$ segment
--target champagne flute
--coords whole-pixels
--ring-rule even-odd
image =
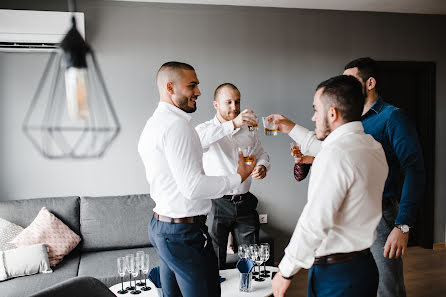
[[[118,274],[120,275],[121,279],[121,286],[122,288],[116,293],[121,294],[126,294],[128,291],[124,289],[123,284],[123,279],[125,275],[127,267],[126,257],[118,257],[117,260]]]
[[[129,281],[129,287],[125,288],[128,290],[133,290],[136,288],[132,286],[131,281],[132,277],[132,273],[135,268],[134,256],[133,254],[129,254],[127,255],[126,256],[127,270],[129,273],[130,278]]]
[[[144,255],[144,251],[138,251],[136,254],[136,258],[140,258],[142,260],[140,260],[142,264],[143,258],[142,258]],[[144,284],[143,284],[141,279],[139,279],[139,283],[135,284],[138,286],[144,286]],[[139,270],[138,272],[140,272]]]
[[[149,254],[144,254],[142,257],[143,260],[141,265],[141,269],[143,273],[144,277],[144,285],[141,289],[142,291],[146,291],[151,290],[151,287],[147,287],[146,281],[147,279],[147,275],[149,271],[149,267],[150,259]]]
[[[140,294],[141,292],[141,291],[137,289],[136,280],[137,277],[139,273],[139,271],[141,264],[141,258],[137,256],[137,257],[134,258],[134,267],[132,274],[134,278],[135,284],[134,290],[133,290],[129,293],[134,294]]]

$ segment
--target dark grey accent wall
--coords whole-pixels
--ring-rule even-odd
[[[63,195],[107,195],[135,193],[147,193],[149,189],[137,151],[137,142],[145,122],[157,106],[158,96],[155,81],[155,73],[161,64],[169,60],[180,60],[192,64],[197,70],[202,94],[198,102],[198,111],[193,115],[195,125],[210,118],[215,114],[211,103],[214,89],[220,83],[233,82],[241,89],[243,107],[253,108],[257,114],[283,113],[304,126],[313,129],[312,117],[312,100],[315,86],[322,80],[342,72],[345,62],[361,56],[370,56],[379,60],[433,61],[437,63],[437,86],[435,224],[435,242],[445,241],[446,185],[445,133],[446,95],[446,41],[446,16],[436,16],[266,8],[187,5],[146,4],[94,1],[78,3],[78,8],[86,15],[86,36],[96,51],[106,81],[122,125],[122,131],[113,146],[102,159],[85,161],[50,161],[43,158],[36,152],[21,131],[21,124],[46,61],[46,55],[34,53],[0,53],[0,162],[1,166],[0,187],[0,200]],[[253,182],[252,191],[259,199],[259,213],[269,214],[267,228],[277,240],[277,257],[282,254],[306,201],[308,180],[297,184],[292,175],[292,159],[289,155],[289,137],[282,135],[275,137],[260,136],[265,148],[270,153],[272,168],[265,180]],[[42,10],[66,10],[63,1],[2,1],[0,8],[16,8]]]

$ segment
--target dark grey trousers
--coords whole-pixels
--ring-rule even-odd
[[[383,256],[385,244],[388,236],[393,229],[398,211],[398,201],[392,200],[393,201],[385,206],[383,204],[382,217],[377,228],[377,238],[373,245],[370,248],[379,271],[379,276],[378,297],[406,297],[403,272],[403,262],[401,257],[397,259],[390,259]]]
[[[258,199],[248,191],[240,201],[230,201],[231,196],[225,196],[222,198],[212,200],[212,209],[208,216],[208,223],[210,236],[211,236],[215,252],[219,260],[219,265],[220,269],[226,269],[226,255],[229,232],[233,234],[235,247],[241,244],[250,244],[259,242],[259,217],[256,210]]]

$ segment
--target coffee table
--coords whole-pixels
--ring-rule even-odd
[[[220,270],[220,276],[227,279],[221,283],[221,297],[266,297],[272,295],[271,277],[266,277],[264,282],[259,282],[252,280],[252,286],[250,292],[239,292],[239,272],[236,268],[234,269]],[[132,296],[145,297],[158,297],[157,291],[155,287],[151,282],[147,280],[147,286],[153,288],[148,291],[141,291],[141,293],[137,295],[130,294],[130,291],[126,294],[120,294],[116,293],[121,289],[121,283],[116,284],[109,288],[116,296],[121,297],[128,297]],[[277,272],[278,268],[270,266],[266,266],[267,270],[273,272]],[[124,284],[124,288],[129,286],[129,282],[127,280]],[[134,283],[132,280],[132,284]]]

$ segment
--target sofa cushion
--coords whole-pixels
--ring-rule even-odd
[[[141,247],[151,245],[148,236],[148,225],[153,215],[153,208],[155,205],[149,195],[142,194],[140,195],[114,196],[102,197],[82,197],[80,205],[80,213],[81,235],[83,240],[82,251],[94,251]]]
[[[0,219],[0,251],[6,251],[4,250],[14,249],[16,246],[10,243],[8,243],[12,240],[24,230],[24,228],[1,218]]]
[[[4,201],[0,201],[0,217],[13,223],[23,227],[29,226],[41,209],[43,207],[45,207],[63,222],[72,230],[79,235],[80,230],[79,219],[79,197],[60,197],[58,198],[39,198],[22,200]]]
[[[68,227],[53,214],[48,211],[46,207],[42,207],[42,209],[34,220],[27,228],[10,242],[14,244],[18,247],[21,247],[41,243],[46,244],[49,248],[49,252],[48,254],[51,266],[54,266],[61,262],[65,256],[71,252],[78,244],[82,239]]]
[[[82,253],[79,267],[78,276],[92,276],[100,280],[109,287],[120,282],[120,276],[118,275],[117,264],[117,258],[125,256],[128,254],[136,254],[137,251],[143,251],[150,255],[150,268],[154,267],[159,265],[159,258],[154,248],[152,246],[147,248],[126,249],[109,251],[89,252]],[[126,273],[125,280],[128,281],[128,273]]]
[[[70,278],[77,276],[80,258],[79,254],[70,254],[54,269],[53,273],[45,274],[38,274],[11,279],[0,283],[0,296],[17,297],[22,297],[29,296],[39,291],[64,281]]]
[[[35,244],[37,245],[32,245],[0,252],[0,281],[16,277],[36,274],[39,273],[52,273],[50,266],[48,255],[48,247],[43,244]]]

